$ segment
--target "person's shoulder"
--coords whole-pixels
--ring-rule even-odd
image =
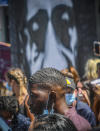
[[[24,116],[24,115],[19,113],[17,116],[17,118],[18,122],[23,124],[26,125],[30,125],[30,119],[29,118]]]
[[[74,123],[78,130],[79,130],[83,131],[84,129],[84,131],[88,129],[91,129],[91,127],[88,121],[81,116],[77,113],[75,107],[74,109],[73,107],[69,109],[66,115],[66,117],[67,117]]]
[[[87,103],[81,102],[83,101],[78,100],[77,102],[77,106],[76,106],[78,110],[83,110],[81,109],[85,110],[89,110],[87,111],[91,112],[91,110]]]
[[[29,118],[28,118],[21,114],[17,114],[16,118],[17,116],[16,120],[17,118],[17,123],[13,125],[13,129],[16,131],[28,131],[29,125],[30,127],[30,122]]]
[[[0,117],[0,129],[4,131],[12,131],[12,130],[6,123],[3,119],[3,118]]]
[[[68,117],[70,117],[75,115],[76,114],[76,110],[75,107],[70,107],[72,108],[69,108],[67,112],[64,114]]]

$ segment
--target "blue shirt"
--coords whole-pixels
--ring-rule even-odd
[[[96,119],[94,114],[89,106],[85,103],[79,100],[77,100],[76,109],[78,114],[82,116],[87,120],[88,120],[88,121],[91,125],[92,127],[96,126]]]
[[[12,125],[11,126],[12,130],[15,131],[28,131],[28,129],[30,125],[30,119],[21,114],[18,114],[16,120],[17,120],[16,123],[15,123]]]
[[[0,116],[0,127],[2,131],[12,131],[12,130]]]

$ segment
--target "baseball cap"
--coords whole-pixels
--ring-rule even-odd
[[[76,86],[73,78],[65,77],[66,83],[68,88],[69,87],[73,89],[76,89]]]

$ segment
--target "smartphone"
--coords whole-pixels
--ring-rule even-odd
[[[94,55],[99,56],[100,56],[100,42],[96,41],[95,40],[93,44],[94,46]]]
[[[92,80],[90,83],[90,84],[95,85],[96,85],[100,86],[100,79],[95,79],[97,80]]]

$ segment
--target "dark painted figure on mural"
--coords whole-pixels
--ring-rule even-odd
[[[75,59],[76,61],[77,51],[77,34],[74,17],[74,6],[72,1],[70,0],[27,0],[26,5],[26,14],[24,14],[25,17],[23,22],[24,22],[19,30],[18,35],[19,41],[22,45],[25,44],[24,45],[25,59],[27,63],[29,70],[31,74],[35,72],[39,69],[45,67],[54,67],[60,70],[69,66],[69,64],[75,66],[76,66]],[[22,49],[20,49],[23,53],[23,45]]]

